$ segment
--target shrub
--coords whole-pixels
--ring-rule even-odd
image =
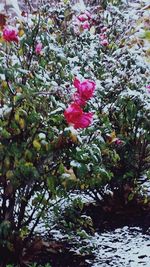
[[[80,190],[88,193],[93,196],[97,201],[106,194],[106,186],[113,191],[117,188],[121,191],[125,184],[129,182],[134,189],[139,179],[143,174],[148,172],[149,166],[149,95],[146,89],[148,72],[146,66],[137,63],[139,57],[126,50],[123,32],[125,28],[123,16],[116,9],[110,8],[100,14],[96,11],[76,14],[68,4],[57,7],[44,6],[39,12],[27,15],[22,22],[16,21],[15,29],[4,27],[0,51],[0,80],[1,88],[0,99],[1,103],[0,112],[0,180],[1,207],[0,214],[0,248],[4,255],[4,262],[7,262],[8,255],[17,261],[22,253],[24,247],[33,236],[41,220],[48,211],[53,202],[53,198],[65,196],[73,190]],[[85,95],[83,85],[86,80],[94,88]],[[78,113],[78,120],[70,114],[70,110]],[[77,108],[73,109],[72,102],[76,103]],[[78,81],[78,87],[74,81],[75,76]],[[85,17],[85,21],[81,20],[81,15]],[[88,27],[83,24],[86,20]]]

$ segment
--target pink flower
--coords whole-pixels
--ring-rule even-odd
[[[104,39],[99,43],[103,46],[108,46],[109,44],[108,40],[106,39]]]
[[[93,113],[86,113],[84,112],[81,117],[79,117],[77,121],[74,125],[75,130],[76,129],[81,128],[83,128],[81,129],[86,128],[91,125],[91,124],[93,120]]]
[[[64,115],[66,120],[68,124],[76,124],[77,120],[82,116],[83,112],[82,108],[76,103],[71,103],[73,104],[70,104],[68,108],[65,110]]]
[[[81,83],[80,80],[79,81],[76,77],[73,82],[74,87],[78,89],[79,91]]]
[[[99,34],[100,41],[101,40],[107,39],[107,37],[105,33],[101,34],[103,33]]]
[[[91,19],[91,15],[90,12],[86,11],[85,12],[81,14],[77,17],[80,22],[84,22],[90,19]]]
[[[85,106],[86,105],[86,101],[85,100],[81,98],[80,94],[77,92],[75,93],[74,94],[72,98],[72,100],[80,106]]]
[[[96,86],[95,82],[87,79],[82,82],[81,82],[76,78],[75,78],[73,83],[74,85],[77,89],[76,98],[78,95],[78,99],[80,98],[81,100],[86,102],[88,100],[93,96]]]
[[[121,139],[117,138],[114,140],[114,143],[117,145],[121,145],[123,142]]]
[[[3,35],[2,35],[4,40],[8,42],[14,42],[18,43],[19,38],[18,37],[18,31],[17,30],[10,27],[5,27],[3,30]]]
[[[88,29],[89,31],[90,27],[90,23],[87,21],[83,22],[83,24],[82,22],[81,27],[83,30]]]
[[[35,52],[38,56],[41,52],[42,50],[42,43],[37,43],[35,48]]]
[[[107,27],[103,27],[101,30],[102,34],[103,33],[107,31]]]
[[[88,20],[89,19],[87,15],[85,13],[80,15],[76,18],[78,18],[80,22],[84,22]]]
[[[66,120],[68,124],[72,124],[73,125],[75,129],[82,128],[87,128],[92,122],[93,118],[93,114],[91,113],[85,113],[77,103],[71,103],[68,108],[65,110],[64,115]]]
[[[82,29],[82,31],[84,30],[88,30],[90,29],[90,25],[89,21],[91,18],[91,14],[87,11],[85,11],[85,12],[81,14],[78,16],[73,16],[73,23],[74,31],[76,34],[80,34]]]
[[[148,86],[146,87],[149,94],[150,92],[150,85],[146,85]]]

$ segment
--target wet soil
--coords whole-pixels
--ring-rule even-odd
[[[19,243],[16,239],[16,244],[12,247],[15,248],[14,252],[3,248],[0,249],[0,266],[2,267],[6,267],[8,263],[9,264],[14,264],[15,266],[22,267],[28,267],[34,263],[38,266],[46,266],[44,265],[49,264],[53,267],[86,267],[91,266],[90,261],[93,261],[94,257],[95,256],[91,254],[87,255],[82,255],[72,250],[71,251],[71,246],[67,240],[65,242],[60,240],[58,241],[54,240],[50,240],[50,239],[45,241],[45,239],[39,236],[29,241],[27,245],[23,247],[23,250],[19,251],[21,249],[21,244],[20,242],[20,247],[18,247]],[[86,262],[87,259],[90,262]]]
[[[92,218],[93,222],[93,227],[95,231],[95,234],[91,235],[87,244],[87,252],[82,255],[77,252],[72,250],[69,240],[61,244],[61,249],[52,251],[48,250],[43,251],[34,259],[41,264],[50,262],[53,267],[75,267],[79,266],[84,267],[105,267],[109,266],[118,267],[149,267],[150,255],[150,203],[145,204],[139,199],[135,199],[125,204],[121,204],[112,198],[111,201],[102,202],[97,205],[93,203],[86,203],[82,212]],[[88,252],[88,246],[95,247],[94,251]]]
[[[150,203],[144,204],[138,200],[134,200],[129,202],[125,204],[121,204],[121,203],[115,200],[111,200],[109,204],[101,202],[102,203],[98,205],[92,204],[94,203],[88,204],[85,205],[84,211],[87,215],[91,217],[93,221],[94,229],[97,231],[106,231],[110,230],[110,231],[119,227],[130,226],[138,226],[142,228],[144,233],[145,232],[149,230],[150,224]]]
[[[69,244],[69,239],[64,242],[56,240],[53,247],[45,247],[45,249],[41,250],[39,254],[35,256],[34,261],[40,264],[51,263],[53,267],[75,267],[79,266],[84,267],[105,267],[109,266],[118,267],[140,267],[144,266],[149,267],[150,255],[150,202],[145,204],[139,199],[135,199],[127,203],[118,203],[116,199],[111,199],[111,201],[102,202],[97,205],[93,203],[86,203],[82,212],[91,217],[93,221],[93,226],[95,233],[89,237],[87,244],[87,250],[85,253],[81,254],[72,249],[72,244]],[[88,252],[88,246],[95,249]],[[47,237],[46,241],[51,237]],[[82,248],[82,243],[80,245]]]

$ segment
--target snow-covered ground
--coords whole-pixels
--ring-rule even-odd
[[[150,267],[150,240],[149,235],[144,235],[140,229],[135,227],[122,227],[124,228],[119,228],[114,231],[100,234],[96,234],[94,238],[91,239],[91,243],[96,247],[97,247],[95,251],[96,257],[93,264],[92,262],[92,267],[104,267],[108,266],[119,267]]]

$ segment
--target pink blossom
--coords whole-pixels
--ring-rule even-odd
[[[117,138],[114,140],[114,143],[117,145],[121,145],[123,142],[121,139]]]
[[[90,25],[89,21],[91,17],[90,13],[87,11],[85,11],[85,12],[81,14],[78,16],[73,16],[73,23],[74,31],[76,34],[80,34],[81,31],[79,30],[88,30],[90,29]]]
[[[2,35],[4,40],[8,42],[14,42],[18,43],[19,38],[18,37],[18,31],[15,29],[11,27],[5,27],[3,30],[3,35]]]
[[[64,115],[66,120],[68,124],[76,124],[76,123],[81,116],[82,116],[83,112],[82,108],[76,103],[71,103],[73,104],[70,104],[68,108],[65,110]]]
[[[150,93],[150,84],[146,86],[148,93]]]
[[[75,130],[76,129],[80,128],[84,129],[82,128],[86,128],[91,125],[91,124],[93,120],[93,113],[88,112],[90,113],[88,113],[84,112],[81,117],[80,116],[74,125]]]
[[[77,91],[75,94],[74,92],[73,98],[72,96],[73,101],[79,105],[80,106],[85,106],[86,104],[86,100],[82,99],[79,93]]]
[[[87,79],[82,82],[81,82],[76,78],[75,78],[73,83],[76,88],[77,88],[77,92],[76,97],[78,97],[78,99],[80,99],[85,102],[86,101],[90,99],[93,95],[96,87],[96,83],[93,81]]]
[[[103,40],[99,43],[103,46],[108,46],[109,44],[108,40],[106,39]]]
[[[105,33],[101,34],[103,33],[99,34],[99,36],[100,40],[104,40],[108,38],[107,37]]]
[[[76,18],[78,18],[80,22],[84,22],[88,20],[88,17],[85,13],[80,15]]]
[[[87,21],[83,22],[83,24],[82,22],[81,27],[83,30],[88,29],[89,31],[90,27],[90,23]]]
[[[35,52],[38,56],[41,52],[42,50],[42,43],[37,43],[35,48]]]
[[[89,11],[85,11],[85,12],[81,14],[77,17],[80,22],[84,22],[90,19],[91,19],[91,15]]]
[[[75,78],[73,82],[74,87],[78,89],[80,88],[81,83],[79,79]]]
[[[92,122],[93,118],[93,114],[91,113],[85,113],[77,103],[71,103],[68,108],[65,110],[64,115],[66,120],[68,124],[72,124],[73,125],[75,129],[82,128],[87,128]]]
[[[103,33],[107,31],[107,27],[103,27],[101,30],[102,34]]]

